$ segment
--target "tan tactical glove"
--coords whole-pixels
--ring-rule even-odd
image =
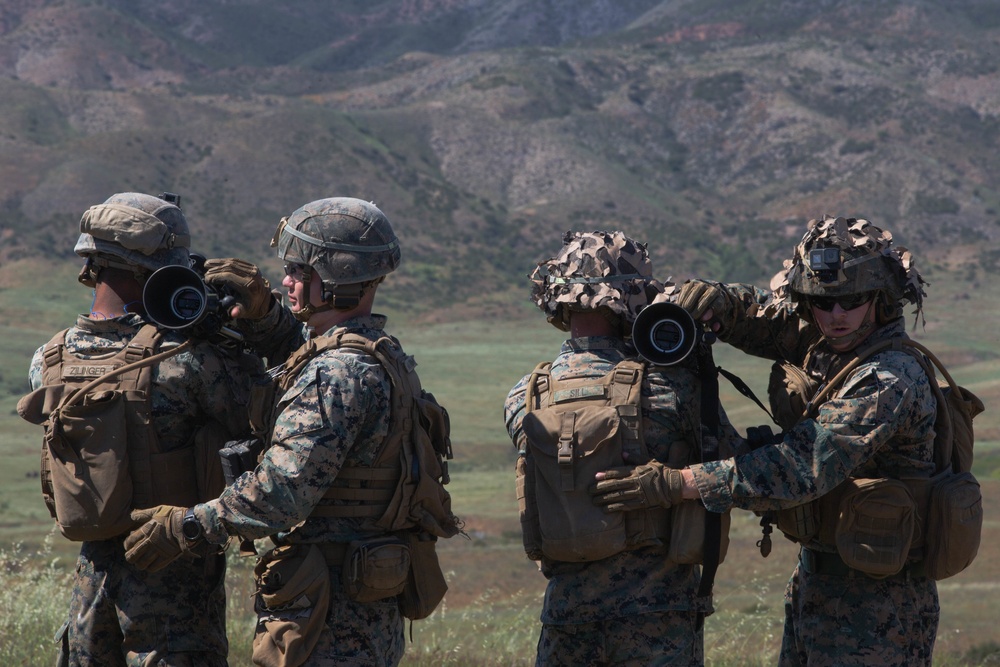
[[[683,480],[680,470],[669,468],[656,461],[632,468],[626,467],[614,468],[603,472],[603,479],[597,482],[590,490],[595,505],[604,506],[606,512],[630,511],[658,507],[669,508],[682,502]]]
[[[273,298],[268,281],[264,278],[257,266],[247,261],[235,258],[210,259],[205,262],[205,282],[212,285],[226,290],[236,296],[237,304],[240,308],[239,318],[254,320],[263,318],[268,312],[273,302]]]
[[[193,550],[204,543],[204,539],[190,540],[184,536],[183,524],[186,508],[164,505],[132,511],[131,518],[139,527],[131,532],[125,540],[126,560],[138,569],[153,572],[163,569],[186,553],[196,555]]]
[[[708,310],[712,310],[711,324],[721,324],[731,316],[729,301],[724,290],[717,285],[706,281],[696,280],[689,280],[682,285],[676,301],[677,305],[688,311],[697,324],[703,324],[702,318]],[[719,327],[712,326],[714,331]]]

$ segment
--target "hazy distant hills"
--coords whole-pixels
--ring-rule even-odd
[[[208,254],[240,254],[271,263],[267,242],[279,218],[311,199],[341,194],[375,200],[390,216],[405,246],[395,298],[441,309],[457,297],[464,312],[501,312],[512,297],[524,299],[524,277],[569,228],[621,228],[649,242],[664,277],[704,272],[716,277],[759,280],[774,271],[810,217],[826,213],[866,216],[891,227],[899,240],[935,262],[961,261],[970,279],[998,270],[1000,250],[1000,5],[992,0],[885,1],[845,0],[294,0],[5,0],[0,7],[0,264],[48,251],[70,260],[77,222],[84,209],[121,189],[179,192],[195,229],[195,246]]]

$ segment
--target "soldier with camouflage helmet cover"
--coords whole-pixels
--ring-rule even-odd
[[[866,355],[865,348],[907,338],[902,309],[906,302],[922,309],[925,285],[908,250],[893,244],[890,233],[861,218],[827,217],[810,221],[804,236],[767,291],[750,285],[689,281],[682,287],[677,303],[718,333],[720,339],[750,354],[775,360],[770,387],[773,412],[785,431],[782,442],[727,460],[694,465],[682,471],[684,498],[700,498],[711,511],[724,511],[734,507],[773,513],[781,530],[800,545],[800,561],[792,574],[785,594],[785,624],[779,664],[784,666],[931,665],[939,613],[937,588],[922,566],[921,536],[911,541],[907,528],[911,510],[925,516],[916,489],[935,472],[934,449],[936,398],[922,364],[900,344]],[[807,406],[820,387],[858,356],[863,360],[816,405]],[[858,551],[850,545],[875,543],[879,546]]]
[[[647,248],[619,231],[567,232],[560,253],[538,264],[532,276],[531,298],[555,327],[570,334],[556,359],[522,378],[509,393],[505,406],[505,422],[518,453],[518,489],[526,554],[537,562],[548,583],[541,614],[542,628],[537,647],[536,665],[703,664],[702,617],[712,611],[712,599],[699,596],[699,559],[671,557],[684,546],[682,537],[671,533],[672,504],[680,505],[679,475],[668,478],[653,474],[656,461],[678,465],[696,460],[701,449],[699,377],[690,366],[650,367],[639,359],[629,340],[635,315],[647,304],[670,299],[674,284],[655,280]],[[633,472],[644,480],[631,494],[623,494],[602,507],[590,499],[595,473],[586,471],[588,458],[607,460],[623,475]],[[548,454],[561,461],[556,477],[562,480],[548,487],[544,480]],[[566,517],[551,512],[557,507],[571,507]],[[559,532],[567,525],[579,526],[579,531]],[[620,525],[622,530],[606,531],[606,525]]]
[[[208,260],[206,281],[239,292],[238,324],[250,343],[273,364],[277,387],[275,401],[265,417],[265,449],[255,470],[244,473],[216,499],[191,508],[165,507],[129,538],[129,559],[154,572],[188,550],[192,542],[185,534],[182,517],[189,516],[197,539],[221,546],[233,536],[244,540],[270,537],[276,546],[261,557],[256,568],[258,625],[254,645],[254,664],[396,665],[405,650],[401,609],[394,591],[363,596],[353,589],[352,576],[376,562],[387,578],[406,564],[395,563],[396,544],[375,518],[400,478],[400,471],[383,463],[391,436],[393,398],[399,390],[375,353],[339,345],[348,338],[402,353],[397,340],[385,332],[386,317],[372,312],[378,286],[400,263],[400,246],[386,215],[374,204],[346,196],[311,201],[281,221],[271,243],[284,263],[288,308],[273,299],[257,267],[237,259]],[[389,554],[373,561],[363,554]],[[458,530],[453,523],[444,532]]]
[[[150,274],[163,266],[189,266],[190,235],[185,215],[175,203],[143,193],[124,192],[88,209],[82,217],[76,252],[86,259],[79,281],[95,290],[91,311],[35,353],[28,373],[33,392],[19,402],[19,413],[36,424],[47,420],[62,393],[92,379],[76,377],[87,369],[108,371],[102,364],[146,340],[155,341],[144,353],[159,352],[166,357],[153,365],[148,401],[147,428],[127,431],[129,458],[119,461],[131,491],[131,507],[143,508],[183,496],[194,501],[215,496],[222,487],[221,475],[214,481],[208,464],[228,439],[245,436],[248,428],[251,376],[261,363],[238,350],[201,341],[187,342],[177,331],[159,332],[145,318],[142,305],[142,287]],[[225,559],[221,553],[200,551],[156,573],[142,571],[127,563],[123,544],[128,528],[111,538],[82,539],[67,620],[57,635],[60,648],[58,664],[100,667],[134,665],[226,665],[228,648],[225,627]],[[53,500],[48,490],[46,501],[58,522],[65,505]],[[149,464],[144,470],[137,466],[139,459]]]

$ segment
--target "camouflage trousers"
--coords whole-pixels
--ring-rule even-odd
[[[703,633],[698,627],[697,613],[686,612],[662,612],[576,625],[543,625],[537,648],[536,667],[608,667],[612,666],[631,667],[700,667],[704,664]]]
[[[336,666],[355,667],[395,667],[402,660],[405,649],[404,622],[395,599],[363,604],[350,601],[338,590],[339,586],[335,584],[325,625],[317,643],[303,666],[332,667]],[[282,615],[273,612],[258,616],[260,630],[264,619],[273,619]],[[293,616],[302,610],[288,610]],[[339,571],[332,573],[339,578]]]
[[[226,667],[228,646],[225,631],[225,556],[194,560],[181,559],[154,574],[135,569],[125,561],[122,539],[83,543],[77,563],[68,619],[55,637],[61,649],[57,664],[62,667]]]
[[[779,667],[930,667],[940,611],[935,582],[925,577],[909,577],[904,574],[877,580],[858,573],[846,576],[807,573],[800,564],[794,571],[786,589],[785,600],[785,622]]]

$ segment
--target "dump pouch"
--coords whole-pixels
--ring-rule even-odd
[[[926,525],[927,537],[924,555],[925,572],[931,579],[940,580],[953,576],[968,567],[976,557],[980,544],[983,519],[982,492],[979,483],[970,472],[954,474],[948,471],[932,480]]]
[[[408,534],[406,540],[409,548],[410,570],[403,589],[398,598],[400,612],[406,618],[412,620],[420,620],[429,616],[443,599],[448,587],[436,551],[436,537],[426,533],[414,531]]]
[[[326,627],[326,618],[331,599],[329,568],[318,546],[302,544],[276,547],[260,558],[254,570],[256,586],[255,607],[258,617],[253,644],[252,659],[254,664],[263,667],[297,667],[307,661]]]
[[[686,501],[671,508],[671,532],[667,557],[670,561],[680,564],[700,564],[704,563],[706,515],[707,510],[700,502]],[[731,521],[731,512],[724,512],[721,517],[721,529],[719,555],[719,563],[724,562],[730,541],[729,532]]]

